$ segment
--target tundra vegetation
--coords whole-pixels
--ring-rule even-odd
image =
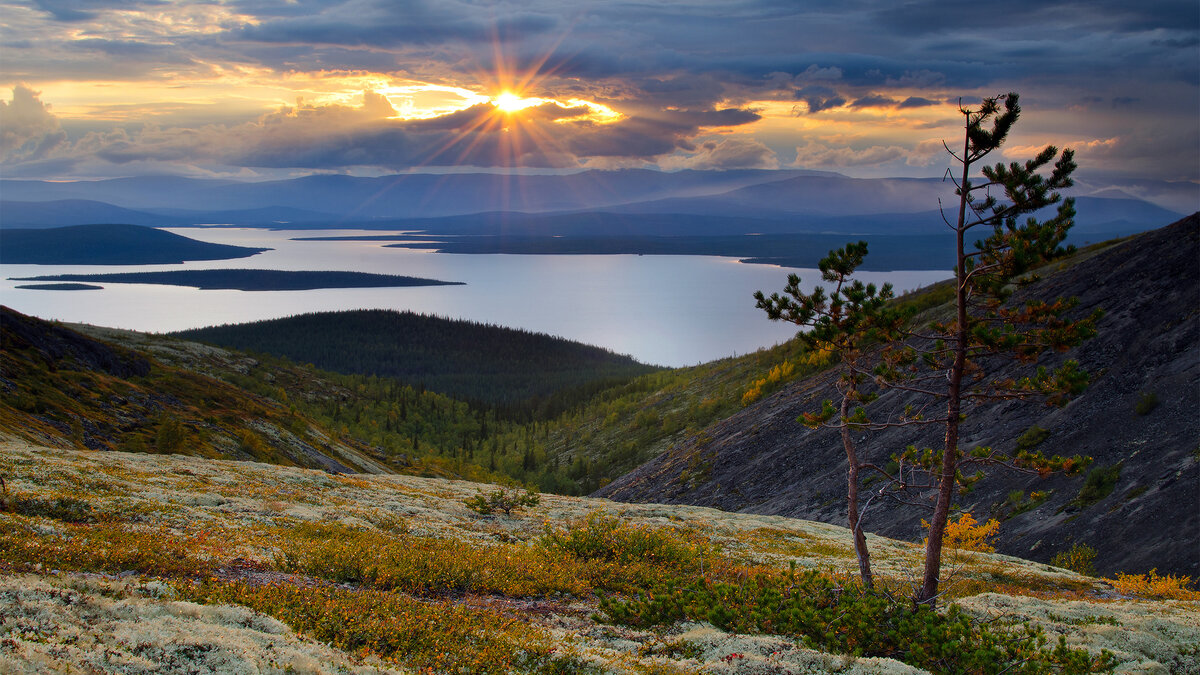
[[[755,294],[758,304],[772,320],[785,320],[811,329],[803,340],[828,345],[839,362],[841,405],[826,401],[820,411],[807,413],[801,419],[806,425],[840,427],[848,461],[848,512],[865,587],[873,585],[859,507],[860,470],[881,474],[885,482],[867,501],[885,497],[903,502],[931,501],[922,577],[910,595],[915,603],[933,605],[939,596],[944,542],[955,495],[983,476],[981,467],[1000,466],[1041,474],[1080,471],[1088,461],[1084,458],[1049,457],[1030,449],[1045,437],[1032,430],[1013,456],[986,447],[960,448],[959,428],[966,414],[988,402],[1038,398],[1060,405],[1086,386],[1088,377],[1073,360],[1052,371],[1042,368],[1020,380],[995,375],[994,363],[1003,358],[1035,365],[1047,352],[1068,350],[1094,334],[1099,313],[1073,321],[1063,317],[1073,300],[1009,302],[1015,287],[1025,283],[1031,270],[1071,251],[1061,246],[1074,220],[1073,199],[1063,199],[1059,191],[1072,186],[1073,152],[1049,146],[1027,161],[981,167],[982,180],[977,182],[976,166],[1001,147],[1020,114],[1017,93],[986,99],[975,109],[960,107],[965,122],[962,152],[947,149],[958,165],[958,173],[947,171],[959,197],[956,218],[942,216],[956,238],[953,288],[953,318],[906,328],[902,317],[888,303],[890,288],[879,289],[849,279],[866,254],[865,241],[834,251],[820,263],[824,280],[836,284],[827,297],[821,286],[809,294],[801,290],[797,275],[791,275],[783,294]],[[862,456],[851,435],[892,426],[939,424],[945,429],[943,448],[873,449],[874,458],[889,452],[897,470]],[[866,407],[886,388],[908,393],[903,409],[869,415]],[[1033,215],[1057,204],[1056,214],[1039,222]],[[1108,482],[1106,473],[1097,479],[1097,494]],[[968,238],[981,229],[983,236],[971,243]],[[931,412],[940,403],[945,413]]]
[[[1177,580],[1151,576],[1106,581],[1020,560],[963,549],[942,608],[898,606],[852,582],[855,557],[842,527],[785,518],[727,513],[699,507],[623,504],[551,494],[508,516],[482,516],[463,505],[478,488],[465,482],[397,475],[338,475],[307,469],[181,456],[59,450],[6,441],[0,445],[0,473],[6,478],[0,538],[0,671],[19,672],[81,668],[105,672],[133,670],[152,662],[180,671],[301,672],[343,668],[352,672],[815,673],[1026,672],[1193,671],[1200,638],[1200,596]],[[921,549],[911,544],[875,539],[876,589],[900,590]]]

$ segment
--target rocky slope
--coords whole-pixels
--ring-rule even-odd
[[[957,501],[980,520],[990,516],[1002,520],[998,551],[1044,561],[1080,542],[1096,548],[1099,572],[1160,570],[1196,576],[1200,573],[1200,307],[1200,218],[1196,214],[1172,225],[1096,251],[1089,251],[1040,271],[1041,280],[1021,290],[1016,297],[1078,297],[1077,314],[1104,309],[1098,336],[1057,359],[1074,358],[1095,376],[1087,391],[1062,409],[1012,401],[970,413],[963,429],[964,447],[983,445],[1011,452],[1025,433],[1026,442],[1044,437],[1036,448],[1050,454],[1092,456],[1092,476],[1037,478],[998,470]],[[845,456],[835,431],[809,431],[795,421],[798,415],[833,397],[828,375],[797,381],[611,483],[595,494],[623,501],[692,504],[748,513],[777,514],[840,524],[845,520]],[[867,455],[880,463],[909,445],[939,447],[941,429],[909,427],[869,434],[860,442]],[[867,530],[908,540],[922,538],[920,518],[928,512],[878,502],[867,516]],[[893,390],[872,405],[884,410],[904,404],[906,397]],[[1094,488],[1081,499],[1081,488],[1090,480]],[[1035,491],[1048,493],[1043,502],[1032,496]]]

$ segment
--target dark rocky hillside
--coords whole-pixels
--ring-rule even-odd
[[[1075,358],[1095,377],[1088,390],[1063,408],[1016,402],[993,405],[970,415],[963,429],[964,447],[982,445],[1012,452],[1024,434],[1026,444],[1044,436],[1036,448],[1050,454],[1091,455],[1091,488],[1080,497],[1088,476],[1038,478],[997,469],[957,501],[981,521],[991,516],[1002,520],[997,551],[1045,562],[1079,542],[1096,548],[1098,573],[1139,572],[1155,568],[1160,572],[1200,576],[1200,218],[1199,213],[1164,228],[1056,264],[1041,271],[1041,279],[1018,292],[1017,297],[1079,297],[1078,313],[1104,309],[1098,336],[1059,358]],[[623,501],[694,504],[751,513],[784,515],[845,524],[845,458],[836,431],[808,431],[795,418],[832,396],[828,374],[798,381],[679,445],[600,490],[597,495]],[[898,538],[922,539],[920,519],[929,515],[917,508],[876,502],[866,520],[867,531]],[[880,462],[909,445],[939,447],[942,429],[897,428],[864,436],[860,450]],[[882,408],[904,404],[904,396],[893,390],[872,405]],[[1049,493],[1043,502],[1030,498],[1035,490]]]

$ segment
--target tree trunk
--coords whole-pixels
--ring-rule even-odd
[[[948,375],[946,428],[938,486],[938,494],[930,524],[926,547],[922,586],[913,600],[918,604],[935,605],[940,579],[941,557],[945,527],[947,523],[957,475],[959,430],[961,407],[961,386],[966,360],[968,319],[967,312],[967,278],[965,244],[966,209],[970,195],[968,187],[970,164],[970,116],[968,115],[962,160],[963,165],[960,187],[960,201],[956,234],[956,319],[953,363]]]
[[[858,508],[859,473],[859,463],[854,442],[851,436],[849,426],[844,423],[849,411],[850,394],[855,390],[851,388],[843,397],[841,407],[841,415],[843,422],[841,429],[842,440],[848,461],[848,514],[849,526],[852,532],[862,581],[867,589],[873,589],[873,576],[871,571],[869,553],[861,526]]]

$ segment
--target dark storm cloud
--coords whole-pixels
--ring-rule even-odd
[[[104,10],[121,9],[161,5],[165,3],[155,0],[34,0],[33,5],[39,9],[50,14],[56,20],[66,22],[79,22],[94,19]]]
[[[921,97],[911,96],[899,103],[897,107],[902,109],[907,108],[917,108],[937,105],[939,102]]]
[[[902,3],[882,3],[874,18],[876,26],[913,35],[961,31],[991,33],[1003,28],[1020,28],[1024,30],[1035,30],[1070,25],[1077,29],[1104,30],[1119,32],[1139,32],[1165,27],[1200,27],[1200,4],[1190,0],[1153,1],[1132,3],[1125,0],[1086,0],[1070,2],[1046,2],[1042,0],[1009,0],[1000,8],[982,8],[974,4],[936,0],[918,0]]]
[[[810,85],[794,92],[794,99],[804,101],[808,107],[808,113],[813,114],[829,109],[840,107],[846,104],[846,99],[839,95],[837,91],[830,87],[817,85]]]
[[[1105,116],[1086,137],[1105,141],[1092,155],[1115,162],[1138,147],[1132,139],[1166,137],[1183,122],[1192,125],[1200,96],[1200,4],[1193,0],[1163,2],[1014,0],[997,8],[948,0],[850,0],[834,4],[812,0],[666,0],[654,3],[592,0],[251,0],[162,4],[148,0],[0,0],[0,12],[8,16],[36,15],[38,21],[0,35],[9,87],[21,81],[120,80],[247,70],[316,76],[354,71],[461,86],[486,94],[506,83],[498,74],[533,74],[527,95],[598,101],[626,114],[616,125],[578,122],[561,106],[525,111],[531,131],[553,140],[556,150],[530,151],[523,136],[476,127],[491,110],[469,109],[435,121],[364,119],[352,111],[292,112],[273,127],[255,124],[227,127],[243,148],[240,155],[207,130],[151,130],[132,138],[91,139],[113,161],[140,161],[138,153],[184,156],[178,148],[209,152],[186,135],[211,136],[213,161],[270,162],[269,166],[341,167],[352,161],[425,163],[430,156],[504,162],[507,153],[520,152],[524,161],[559,167],[593,157],[645,159],[692,152],[696,163],[716,167],[771,160],[754,142],[713,144],[712,134],[737,130],[758,119],[755,104],[797,102],[796,110],[813,115],[840,109],[839,116],[878,106],[910,111],[1002,91],[1020,90],[1029,106],[1066,115],[1090,95],[1104,100],[1086,109]],[[130,20],[124,9],[153,6],[167,11],[194,10],[205,30],[172,32],[189,21],[167,22],[139,34],[151,19]],[[850,166],[894,155],[902,143],[891,139],[882,149],[859,147],[850,155],[811,146],[803,154]],[[1176,175],[1196,176],[1195,149],[1186,143],[1160,162]],[[795,143],[773,140],[775,152]]]
[[[528,38],[549,30],[557,24],[556,20],[547,15],[519,12],[491,17],[487,11],[457,11],[456,3],[437,3],[414,0],[403,2],[367,2],[362,0],[327,6],[324,10],[298,15],[278,17],[255,26],[246,26],[232,33],[234,39],[273,43],[292,43],[390,47],[409,45],[429,45],[450,42],[487,42],[495,40],[502,42]]]
[[[897,101],[888,97],[872,94],[857,99],[850,103],[849,107],[854,108],[877,107],[897,107]]]

